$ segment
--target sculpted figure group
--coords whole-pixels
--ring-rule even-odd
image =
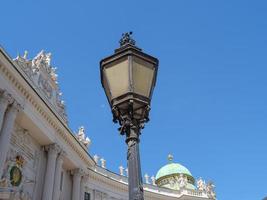
[[[78,132],[77,136],[76,136],[79,141],[88,148],[89,148],[90,144],[91,144],[91,140],[87,137],[86,138],[85,129],[83,126],[81,126],[78,131]]]
[[[26,74],[33,82],[45,95],[49,100],[51,103],[55,105],[58,112],[62,117],[65,122],[67,122],[67,118],[65,106],[64,101],[62,101],[61,96],[62,93],[60,92],[57,80],[58,76],[56,72],[57,68],[51,66],[51,57],[52,57],[51,53],[47,53],[43,50],[41,50],[32,60],[28,58],[28,51],[25,51],[23,56],[19,56],[14,59],[14,62],[17,63]]]
[[[180,188],[185,188],[187,186],[188,182],[188,181],[187,177],[182,174],[180,174],[178,180],[177,179]]]
[[[197,182],[197,189],[202,192],[206,192],[209,197],[214,198],[216,197],[215,190],[215,186],[211,181],[206,184],[205,181],[201,178],[199,178]]]

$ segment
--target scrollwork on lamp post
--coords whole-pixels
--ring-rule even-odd
[[[120,48],[116,49],[114,54],[100,61],[101,82],[105,92],[111,108],[113,116],[113,120],[115,123],[119,122],[120,126],[119,130],[121,135],[126,135],[126,142],[128,147],[127,158],[128,164],[129,200],[143,200],[143,189],[139,150],[139,144],[140,140],[139,137],[141,133],[140,130],[144,128],[144,124],[149,121],[149,114],[152,95],[156,80],[158,65],[158,59],[151,56],[145,53],[135,45],[135,40],[131,37],[132,32],[124,33],[120,41]]]

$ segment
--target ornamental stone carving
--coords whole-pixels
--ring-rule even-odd
[[[156,182],[156,179],[154,175],[152,175],[151,178],[152,185],[156,185],[155,180]]]
[[[127,178],[129,175],[128,168],[125,169],[126,174]]]
[[[99,156],[98,155],[94,155],[93,158],[97,165],[98,165],[99,160]]]
[[[14,101],[14,99],[10,93],[9,93],[5,90],[0,89],[0,102],[4,102],[4,101],[8,104],[12,104]]]
[[[24,167],[27,163],[24,156],[20,153],[16,152],[13,152],[12,157],[11,156],[6,164],[6,168],[3,175],[2,179],[0,181],[0,186],[2,189],[6,189],[8,190],[11,197],[11,199],[27,200],[31,200],[32,199],[32,195],[26,190],[25,185],[28,184],[34,183],[34,180],[32,180],[27,177],[27,173],[25,171]]]
[[[188,182],[187,177],[182,174],[180,174],[180,175],[177,181],[178,181],[179,187],[181,188],[185,188],[186,187]]]
[[[124,176],[124,167],[123,166],[119,166],[119,172],[121,176]]]
[[[103,158],[100,159],[101,165],[102,168],[106,168],[106,160]]]
[[[28,53],[26,50],[23,56],[17,56],[14,60],[14,61],[25,73],[32,82],[39,90],[43,95],[54,107],[57,112],[67,124],[67,118],[65,106],[64,101],[61,100],[62,93],[60,92],[57,80],[58,75],[56,74],[56,70],[57,68],[51,66],[51,53],[47,53],[43,50],[37,54],[32,60],[28,59]]]
[[[146,184],[150,184],[149,179],[149,175],[147,173],[144,175],[145,181]]]
[[[216,199],[215,189],[215,185],[210,181],[207,183],[206,190],[207,194],[209,198]]]
[[[38,84],[48,98],[51,99],[52,97],[53,88],[52,87],[49,83],[43,76],[44,75],[40,74],[38,80]]]
[[[206,191],[206,186],[205,181],[201,178],[200,177],[197,181],[197,189],[200,191]]]
[[[85,130],[84,126],[81,126],[79,129],[77,134],[76,135],[77,138],[79,142],[87,148],[89,149],[91,143],[91,139],[90,141],[89,137],[86,137]]]
[[[84,170],[80,168],[76,168],[76,169],[71,170],[71,173],[75,176],[82,177],[84,174],[85,176],[85,174]]]
[[[7,109],[8,105],[12,104],[14,101],[14,100],[11,95],[12,94],[9,94],[6,90],[0,89],[0,130],[1,130],[5,114],[5,113]]]
[[[61,152],[61,149],[59,145],[55,143],[51,144],[45,146],[45,150],[51,153],[51,154],[55,154],[56,155]]]

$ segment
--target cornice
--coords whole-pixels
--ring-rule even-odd
[[[89,169],[89,180],[93,180],[102,184],[106,184],[107,185],[113,189],[118,192],[121,192],[128,193],[128,184],[112,178],[107,175],[103,174],[91,169]],[[151,191],[147,190],[146,186],[144,184],[145,188],[144,186],[145,197],[148,197],[153,199],[154,200],[158,200],[167,199],[165,198],[172,200],[172,199],[174,200],[181,197],[181,194],[176,194],[166,195],[155,191]],[[162,188],[158,188],[158,191],[162,190]]]
[[[160,200],[164,199],[173,200],[182,199],[184,198],[182,197],[189,198],[195,197],[193,198],[209,199],[206,195],[201,192],[198,191],[188,190],[179,191],[160,187],[148,185],[149,184],[144,184],[144,194],[146,198],[150,198],[154,200]],[[107,185],[108,187],[112,188],[112,192],[113,191],[128,193],[128,184],[119,180],[112,178],[110,173],[113,173],[107,171],[107,174],[104,174],[95,170],[91,169],[89,169],[89,175],[88,173],[89,180],[93,180],[93,184],[97,182],[101,184]]]
[[[125,183],[121,182],[118,180],[116,180],[106,175],[100,173],[91,169],[88,170],[90,170],[89,173],[89,180],[92,179],[99,182],[106,184],[111,187],[116,189],[117,191],[122,192],[127,192],[128,190],[128,185]]]
[[[86,150],[78,141],[67,126],[51,108],[48,103],[32,85],[28,79],[25,73],[16,66],[8,54],[1,48],[0,49],[1,53],[9,64],[9,66],[0,63],[0,71],[1,73],[17,91],[23,97],[25,102],[32,106],[33,110],[41,116],[43,120],[47,122],[55,131],[56,134],[62,138],[69,147],[76,152],[83,161],[89,166],[96,165],[92,158]],[[19,76],[23,79],[19,81],[16,76]],[[36,100],[39,99],[41,103]]]

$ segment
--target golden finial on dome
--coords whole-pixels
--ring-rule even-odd
[[[171,163],[173,160],[173,156],[174,155],[170,154],[168,156],[168,161]]]

